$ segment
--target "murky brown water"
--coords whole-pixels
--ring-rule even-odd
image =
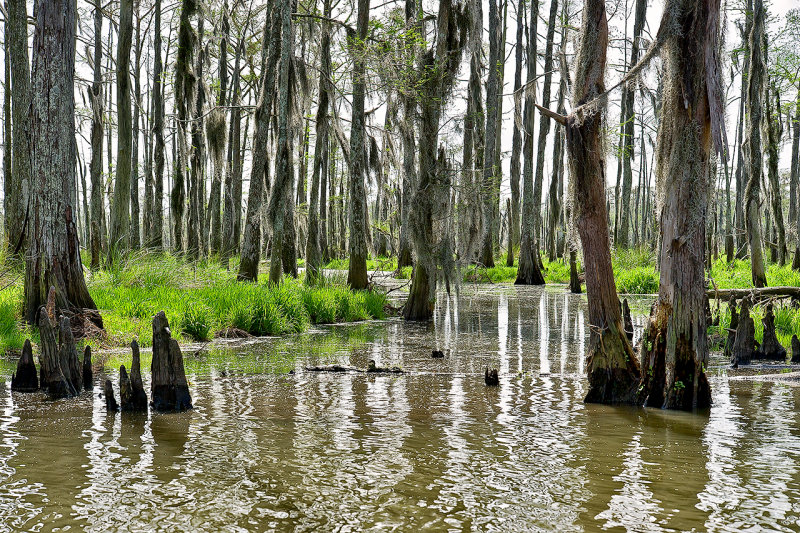
[[[720,370],[713,376],[714,408],[705,414],[584,405],[583,349],[587,339],[584,298],[564,294],[561,289],[465,288],[459,301],[441,299],[435,325],[410,325],[399,321],[335,327],[295,338],[186,358],[195,409],[189,413],[168,415],[107,414],[97,390],[76,400],[49,402],[42,396],[10,394],[8,379],[0,388],[0,530],[244,531],[279,530],[536,530],[800,530],[799,415],[800,389],[784,384],[729,380]],[[305,365],[333,363],[364,366],[370,358],[382,365],[402,365],[407,375],[319,374],[302,372]],[[488,363],[501,369],[501,387],[485,388],[481,371]],[[431,348],[451,350],[444,360],[430,360]]]

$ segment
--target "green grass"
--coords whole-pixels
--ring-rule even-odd
[[[352,291],[339,279],[329,279],[311,287],[289,277],[277,286],[271,286],[265,280],[256,284],[235,281],[235,269],[225,270],[211,260],[191,265],[171,255],[134,254],[112,268],[87,275],[87,287],[103,317],[107,339],[90,341],[95,347],[126,346],[136,337],[143,348],[152,345],[152,315],[163,309],[169,320],[173,335],[181,342],[211,340],[221,329],[236,328],[261,337],[304,332],[313,324],[320,324],[385,318],[386,295],[373,291]],[[7,349],[19,349],[32,332],[22,323],[22,283],[15,283],[0,292],[0,354]]]
[[[794,334],[800,336],[800,309],[796,309],[786,306],[776,306],[774,310],[776,335],[782,346],[791,352],[791,339]],[[719,341],[717,348],[721,349],[728,334],[727,330],[730,326],[731,316],[726,304],[720,308],[720,318],[719,325],[709,328],[709,333],[712,339]],[[764,309],[760,306],[756,306],[749,312],[754,321],[756,342],[762,343],[763,338],[763,325]]]
[[[372,271],[378,270],[381,271],[393,271],[397,270],[397,257],[378,257],[371,259],[367,259],[367,270]],[[323,266],[324,269],[335,270],[348,270],[349,266],[349,258],[343,259],[333,259]]]

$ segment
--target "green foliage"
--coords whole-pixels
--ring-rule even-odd
[[[617,287],[617,291],[621,294],[654,294],[658,292],[659,288],[659,279],[658,274],[652,266],[650,267],[637,267],[627,270],[615,270],[615,279]]]
[[[200,341],[206,341],[210,339],[211,329],[211,310],[204,302],[189,302],[183,312],[179,326],[183,332],[187,334],[195,340]]]

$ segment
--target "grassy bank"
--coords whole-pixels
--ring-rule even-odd
[[[342,279],[334,278],[314,287],[307,287],[299,280],[287,279],[277,287],[263,282],[256,284],[235,281],[236,269],[226,270],[214,262],[186,263],[174,256],[138,254],[120,262],[113,268],[86,275],[88,288],[103,317],[107,338],[90,340],[92,344],[109,347],[126,345],[135,337],[143,347],[152,344],[151,317],[161,309],[167,314],[174,335],[182,342],[209,340],[223,330],[234,328],[257,336],[280,335],[304,331],[311,325],[385,318],[385,294],[371,291],[350,291]],[[21,319],[22,289],[20,282],[0,292],[0,351],[21,347],[26,337],[35,337],[35,333],[24,325]]]

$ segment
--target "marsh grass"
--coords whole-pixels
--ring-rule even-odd
[[[257,336],[274,336],[306,331],[309,325],[385,318],[384,307],[388,301],[383,293],[368,291],[351,292],[339,276],[332,276],[313,287],[306,286],[299,280],[287,279],[277,286],[271,286],[265,282],[254,284],[235,281],[236,268],[225,270],[212,260],[191,264],[169,254],[136,253],[118,261],[114,267],[86,274],[89,290],[103,317],[107,338],[88,341],[96,348],[126,346],[136,337],[142,347],[152,346],[152,316],[160,310],[164,310],[170,322],[173,335],[181,342],[210,340],[217,332],[230,328],[237,328]],[[22,321],[22,283],[15,283],[0,292],[0,353],[8,349],[20,349],[26,338],[36,336]]]

